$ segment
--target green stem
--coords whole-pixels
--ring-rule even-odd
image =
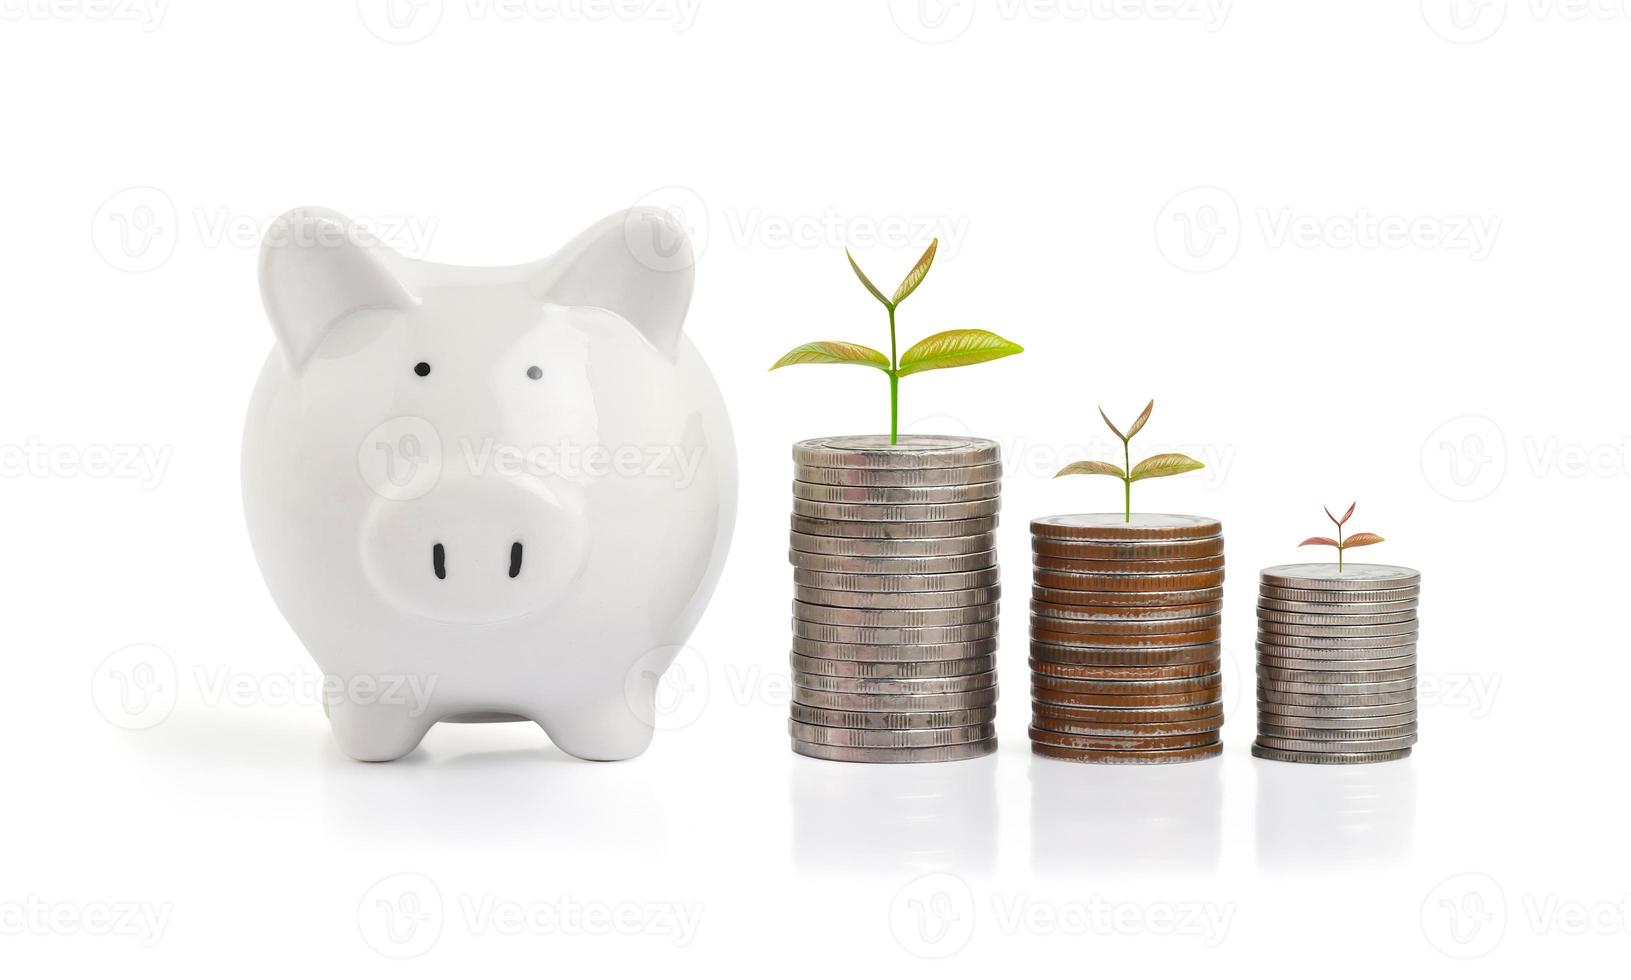
[[[1125,522],[1130,524],[1131,516],[1130,494],[1131,488],[1130,440],[1124,439],[1124,490]]]
[[[889,319],[890,337],[890,368],[888,372],[890,380],[891,420],[890,426],[891,445],[898,444],[898,393],[899,377],[898,372],[895,306],[891,304],[887,306]]]

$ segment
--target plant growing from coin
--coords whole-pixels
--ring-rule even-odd
[[[1131,522],[1131,485],[1139,480],[1176,475],[1204,468],[1204,464],[1185,455],[1177,453],[1158,454],[1145,459],[1135,466],[1130,463],[1130,441],[1147,423],[1155,406],[1152,399],[1124,434],[1111,420],[1100,406],[1099,412],[1105,423],[1122,442],[1124,449],[1124,466],[1098,461],[1082,461],[1070,464],[1059,471],[1054,477],[1089,474],[1114,476],[1124,483],[1125,521]]]
[[[916,290],[928,273],[938,247],[936,237],[892,295],[887,298],[869,279],[846,249],[846,256],[854,273],[865,287],[887,309],[890,335],[890,352],[888,356],[867,346],[841,341],[819,341],[801,344],[772,365],[771,370],[795,364],[845,364],[866,366],[882,370],[890,381],[890,444],[898,443],[899,378],[926,371],[963,366],[997,359],[1022,352],[1023,347],[989,331],[974,329],[950,330],[934,334],[913,345],[897,357],[896,313],[901,303]]]
[[[1383,542],[1385,538],[1370,532],[1359,532],[1344,537],[1344,526],[1353,515],[1356,508],[1356,501],[1349,506],[1342,519],[1337,519],[1331,512],[1328,507],[1324,508],[1326,515],[1337,527],[1337,534],[1335,538],[1320,536],[1311,537],[1301,542],[1299,546],[1319,545],[1335,547],[1337,550],[1339,573],[1343,570],[1344,551],[1348,548],[1365,546]]]

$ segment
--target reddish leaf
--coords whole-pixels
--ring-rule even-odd
[[[1145,425],[1149,419],[1153,409],[1153,400],[1151,400],[1141,414],[1129,428],[1126,433],[1126,438],[1129,440],[1135,436]]]
[[[1322,545],[1335,547],[1339,546],[1337,541],[1331,538],[1318,536],[1308,538],[1300,543],[1299,547],[1311,545]]]
[[[1329,519],[1335,524],[1340,524],[1340,523],[1331,512],[1328,507],[1323,507],[1324,511]]]
[[[1108,417],[1101,405],[1099,409],[1101,416],[1105,423],[1115,434],[1121,441],[1126,442],[1128,437],[1124,436],[1122,432]]]
[[[1353,515],[1357,506],[1356,502],[1352,502],[1344,515],[1340,523],[1345,524]]]
[[[1359,547],[1383,542],[1385,539],[1378,535],[1366,531],[1348,536],[1343,543],[1343,548]]]

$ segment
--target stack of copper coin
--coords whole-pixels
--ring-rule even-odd
[[[887,763],[952,761],[986,755],[995,750],[996,667],[999,585],[994,532],[998,522],[1001,468],[999,446],[990,440],[935,436],[902,436],[895,445],[884,435],[809,440],[796,444],[790,560],[795,570],[792,654],[794,690],[789,731],[795,753],[835,761]]]
[[[1220,667],[1224,545],[1220,522],[1206,518],[1155,514],[1085,514],[1043,518],[1032,522],[1034,580],[1031,623],[1031,653],[1033,717],[1030,735],[1035,754],[1090,763],[1150,764],[1192,761],[1220,755],[1222,715]]]
[[[1417,570],[1389,565],[1308,563],[1272,567],[1261,572],[1257,635],[1258,729],[1253,756],[1280,761],[1322,764],[1352,764],[1389,761],[1408,756],[1417,740],[1417,649],[1420,576]]]

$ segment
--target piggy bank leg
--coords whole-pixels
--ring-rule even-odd
[[[620,690],[614,697],[602,699],[586,699],[569,706],[558,706],[537,716],[537,721],[557,747],[575,757],[591,761],[620,761],[638,756],[648,748],[653,736],[654,703],[634,707]]]
[[[361,704],[339,699],[326,705],[331,722],[334,738],[343,752],[357,761],[372,762],[392,761],[408,754],[419,744],[435,720],[434,716],[412,706],[392,704]]]

